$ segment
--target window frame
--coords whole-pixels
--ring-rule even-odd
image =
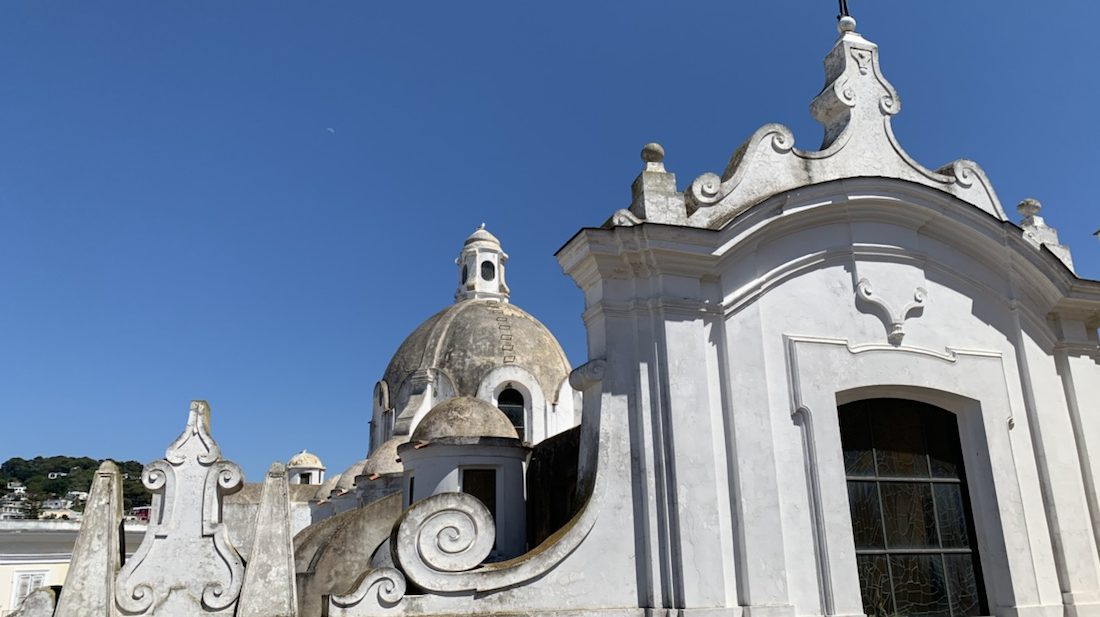
[[[529,424],[528,411],[530,404],[530,397],[522,389],[517,388],[513,382],[508,382],[494,396],[496,407],[504,413],[517,431],[518,436],[521,441],[529,441],[528,436],[530,429]],[[509,413],[502,405],[501,400],[501,395],[508,391],[514,392],[518,395],[521,402],[518,406],[520,420],[522,424],[517,427]],[[515,402],[505,404],[511,409],[515,409],[517,406]]]
[[[50,574],[49,570],[35,569],[37,570],[16,570],[12,575],[12,583],[10,605],[12,611],[16,610],[26,597],[30,595],[39,588],[47,586]],[[19,589],[21,585],[21,578],[28,577],[37,576],[42,575],[42,580],[40,584],[28,588],[27,594],[19,598]]]
[[[857,567],[862,556],[884,556],[890,603],[889,615],[905,615],[898,610],[897,597],[899,583],[894,576],[894,557],[911,556],[938,556],[946,607],[946,617],[959,617],[966,614],[954,612],[951,587],[953,580],[949,573],[947,556],[965,555],[970,557],[973,569],[977,615],[989,615],[988,596],[984,580],[973,505],[967,481],[961,433],[957,415],[946,409],[919,401],[900,398],[883,397],[851,401],[837,406],[841,447],[847,456],[850,436],[845,434],[845,416],[861,414],[866,434],[866,451],[870,453],[870,474],[851,473],[845,460],[844,475],[852,521],[852,534]],[[907,546],[891,547],[890,526],[882,492],[885,485],[927,486],[936,546]],[[921,438],[920,453],[928,475],[882,474],[879,454],[881,441],[877,432],[876,414],[901,414],[908,411],[920,419]],[[881,534],[881,548],[860,547],[856,540],[857,532],[856,509],[851,497],[852,484],[868,484],[873,486],[877,508],[877,532]],[[958,485],[967,540],[966,547],[945,546],[936,485]],[[955,477],[937,475],[933,470],[933,438],[941,440],[935,447],[942,448],[945,442],[953,450]],[[862,572],[859,577],[861,600],[865,592]],[[893,426],[892,431],[903,430]]]

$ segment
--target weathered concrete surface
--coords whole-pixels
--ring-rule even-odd
[[[106,461],[101,464],[94,477],[86,504],[80,532],[77,538],[70,566],[56,610],[57,617],[110,617],[118,613],[114,609],[113,589],[117,574],[122,565],[122,547],[119,535],[123,516],[122,480],[118,468],[112,461]]]
[[[246,562],[250,560],[257,513],[260,505],[263,483],[245,483],[239,492],[224,497],[223,504],[223,521],[228,531],[230,542]],[[291,531],[292,535],[297,533],[312,523],[312,516],[309,502],[316,496],[318,485],[289,484]],[[288,469],[287,476],[290,481],[290,473]]]
[[[322,613],[322,595],[347,593],[354,588],[360,575],[370,567],[371,557],[377,547],[389,537],[393,524],[402,513],[402,493],[395,493],[370,504],[329,518],[302,531],[294,538],[294,549],[298,587],[299,617],[320,617]]]
[[[137,552],[119,574],[115,589],[115,601],[124,614],[163,617],[189,617],[213,615],[228,617],[234,615],[244,575],[244,566],[238,553],[230,543],[221,516],[223,496],[240,488],[243,478],[239,466],[222,458],[220,450],[210,433],[210,410],[205,401],[192,401],[184,430],[168,448],[164,459],[147,464],[142,475],[143,484],[154,493],[154,513],[145,537]]]
[[[433,407],[417,426],[411,437],[410,442],[429,442],[441,438],[470,437],[489,437],[518,438],[517,432],[505,414],[497,408],[482,400],[469,396],[461,396],[448,399]]]
[[[52,588],[48,587],[43,587],[33,592],[25,598],[18,609],[9,617],[51,617],[54,613],[56,594]]]
[[[277,462],[272,464],[267,473],[255,522],[254,542],[250,560],[247,565],[237,613],[237,617],[297,617],[297,605],[290,512],[289,486],[285,467]]]
[[[392,358],[384,377],[391,392],[400,392],[403,382],[419,369],[443,370],[453,381],[457,395],[477,395],[478,387],[488,373],[505,362],[524,367],[534,375],[540,388],[548,398],[555,396],[561,383],[568,375],[570,368],[562,348],[553,335],[534,317],[514,305],[492,300],[465,300],[450,306],[429,318],[409,335]],[[510,338],[502,342],[502,331]],[[503,352],[505,343],[510,347]]]
[[[1024,232],[1024,239],[1038,248],[1045,246],[1072,271],[1075,270],[1069,248],[1059,242],[1057,231],[1045,223],[1044,218],[1038,215],[1042,207],[1039,201],[1028,198],[1021,201],[1017,206],[1017,211],[1021,217],[1020,225]]]

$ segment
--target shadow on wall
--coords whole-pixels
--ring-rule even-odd
[[[578,426],[543,441],[533,448],[526,472],[527,494],[527,547],[535,547],[561,528],[576,515],[582,505],[577,496],[577,482],[580,430]]]

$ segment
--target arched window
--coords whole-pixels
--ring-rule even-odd
[[[525,402],[523,394],[514,388],[506,387],[497,397],[497,405],[499,409],[505,413],[515,428],[520,439],[526,440],[524,419],[525,417]]]
[[[483,261],[481,264],[481,277],[486,281],[490,282],[494,279],[495,275],[495,265],[490,261]]]
[[[872,616],[899,615],[920,615],[952,617],[988,614],[955,415],[924,403],[895,399],[872,399],[844,405],[838,409],[859,577],[865,614]]]

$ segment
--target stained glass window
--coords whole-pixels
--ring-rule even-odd
[[[982,580],[955,416],[947,411],[925,404],[897,399],[873,399],[844,405],[839,408],[842,442],[862,598],[867,616],[899,615],[956,617],[988,614]]]

